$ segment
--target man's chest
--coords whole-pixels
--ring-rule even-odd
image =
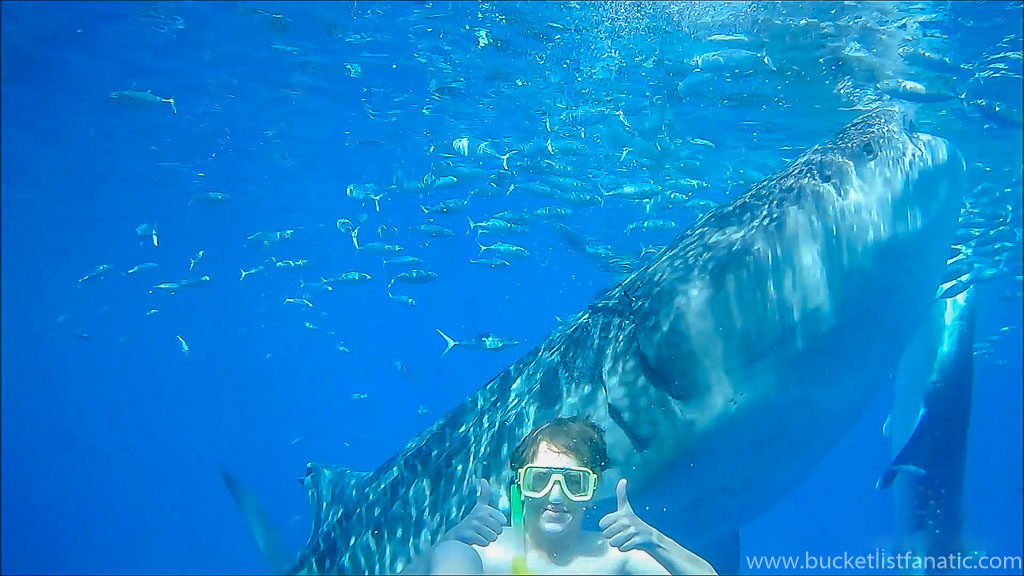
[[[534,553],[527,557],[527,570],[529,574],[624,574],[625,562],[621,554],[606,553],[578,556],[567,564],[555,563],[545,556]],[[514,556],[519,550],[519,546],[511,546],[507,539],[501,537],[497,542],[486,547],[474,547],[480,555],[484,574],[511,574]]]
[[[531,558],[528,562],[528,570],[532,574],[622,574],[624,570],[622,563],[609,556],[600,557],[579,557],[575,559],[568,565],[558,565],[541,558]]]

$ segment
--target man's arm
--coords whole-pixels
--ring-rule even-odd
[[[433,548],[429,557],[430,563],[428,574],[483,574],[482,559],[473,547],[464,543],[452,540],[448,540],[440,543]]]
[[[653,545],[648,546],[641,550],[632,550],[626,553],[626,572],[630,574],[662,574],[685,575],[716,575],[717,573],[709,563],[699,556],[688,550],[660,532],[655,530]]]
[[[680,545],[642,520],[636,515],[628,501],[626,493],[627,481],[624,477],[616,484],[617,510],[600,519],[599,524],[603,535],[613,547],[626,554],[625,571],[632,574],[717,574],[712,566],[703,559]]]

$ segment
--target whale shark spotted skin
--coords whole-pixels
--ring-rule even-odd
[[[730,203],[711,211],[658,255],[413,440],[375,472],[363,473],[311,463],[304,481],[313,509],[313,534],[289,571],[299,573],[396,573],[453,527],[475,503],[477,478],[483,477],[501,488],[496,505],[507,505],[509,454],[529,430],[559,415],[590,417],[604,429],[612,467],[602,476],[598,498],[609,497],[618,478],[629,477],[631,490],[673,489],[666,513],[687,518],[683,541],[733,532],[792,490],[852,425],[895,369],[900,353],[932,301],[945,264],[961,201],[964,158],[942,138],[916,132],[900,110],[888,107],[867,113]]]

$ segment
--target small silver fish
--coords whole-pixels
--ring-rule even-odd
[[[199,250],[194,256],[190,257],[190,263],[189,270],[191,271],[195,266],[203,257],[205,254],[205,250]]]
[[[132,275],[142,271],[150,270],[158,268],[158,264],[150,262],[146,262],[133,267],[127,271],[127,275]]]
[[[136,227],[136,232],[137,236],[144,240],[146,237],[150,238],[154,247],[158,247],[159,244],[156,226],[155,224],[144,223]]]
[[[149,290],[149,293],[153,293],[155,291],[163,291],[168,292],[173,295],[181,287],[180,284],[173,282],[167,282],[155,285]]]
[[[398,294],[393,294],[388,291],[388,297],[393,300],[403,303],[410,306],[416,306],[416,301],[412,298],[406,295]]]
[[[389,287],[396,282],[403,282],[413,284],[423,284],[431,282],[437,279],[438,275],[431,271],[419,269],[413,269],[399,274],[393,277],[389,283]]]
[[[109,98],[116,100],[131,100],[143,102],[162,103],[166,103],[170,104],[173,113],[177,114],[176,104],[174,98],[165,98],[152,94],[150,90],[144,92],[133,90],[120,90],[109,93]]]
[[[190,349],[186,341],[179,335],[176,335],[177,339],[179,340],[182,352],[187,359]]]
[[[241,269],[241,276],[239,281],[243,281],[246,276],[259,273],[265,271],[265,266],[260,265],[256,267],[248,270]]]
[[[108,275],[114,269],[113,265],[104,264],[96,267],[77,281],[81,283],[91,280],[102,278]]]
[[[231,198],[229,194],[212,191],[209,192],[201,193],[194,196],[190,199],[187,205],[191,206],[196,203],[217,204],[227,203]]]

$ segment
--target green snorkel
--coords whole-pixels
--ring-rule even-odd
[[[510,488],[510,502],[511,524],[512,529],[518,532],[521,539],[521,549],[519,553],[513,557],[511,565],[511,573],[518,575],[525,575],[530,573],[527,567],[526,556],[526,539],[525,530],[523,522],[523,501],[520,487],[517,481],[513,481]]]

